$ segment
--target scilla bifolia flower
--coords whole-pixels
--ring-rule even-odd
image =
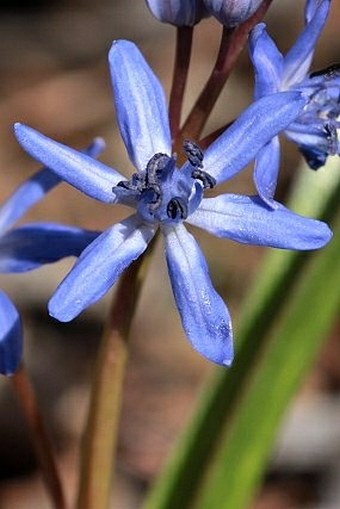
[[[317,169],[325,164],[328,155],[340,154],[340,147],[337,130],[340,126],[338,118],[340,114],[340,66],[331,66],[323,71],[313,73],[309,72],[315,46],[326,21],[330,5],[330,0],[308,0],[305,9],[305,28],[293,46],[284,57],[266,31],[265,25],[261,23],[254,28],[250,37],[250,53],[255,69],[255,99],[280,91],[301,91],[307,100],[307,104],[298,117],[285,131],[287,137],[297,143],[309,166],[313,169]],[[278,138],[274,138],[271,142],[264,147],[258,155],[255,168],[254,178],[258,192],[269,205],[273,205],[272,200],[276,187],[280,157],[280,150]]]
[[[264,0],[204,0],[204,3],[209,13],[219,20],[225,27],[233,27],[242,23],[252,16]]]
[[[187,160],[179,170],[176,166],[176,157],[172,152],[166,101],[161,85],[134,43],[122,40],[113,43],[109,59],[118,125],[130,159],[137,171],[131,176],[125,177],[117,171],[53,140],[22,124],[15,125],[17,139],[29,153],[54,171],[62,178],[89,196],[107,204],[120,203],[132,207],[134,211],[128,218],[110,227],[85,249],[71,271],[57,289],[49,304],[50,314],[62,321],[69,321],[105,294],[129,265],[143,252],[159,227],[164,237],[166,258],[173,291],[184,329],[194,348],[207,358],[219,364],[229,365],[233,358],[232,328],[229,313],[223,301],[213,288],[205,259],[193,236],[187,231],[184,222],[200,227],[217,236],[245,243],[289,249],[316,249],[329,241],[331,234],[326,224],[294,214],[280,204],[274,211],[266,207],[258,197],[225,194],[212,198],[204,198],[204,191],[231,178],[249,163],[265,143],[294,120],[305,103],[297,91],[266,96],[252,105],[203,153],[196,144],[186,139],[184,149]]]
[[[204,17],[208,15],[204,5],[203,0],[146,0],[147,5],[152,13],[159,21],[172,24],[176,26],[192,26],[196,24]]]
[[[32,206],[43,198],[45,194],[61,182],[60,178],[45,167],[22,184],[0,208],[0,273],[17,273],[29,271],[39,267],[43,264],[53,262],[67,256],[79,256],[86,246],[95,239],[99,233],[54,223],[31,223],[15,228],[11,228]],[[0,373],[7,375],[14,374],[20,362],[22,354],[22,328],[19,314],[13,303],[5,293],[0,290]],[[89,157],[96,157],[104,148],[102,139],[96,139],[93,143],[85,152]]]

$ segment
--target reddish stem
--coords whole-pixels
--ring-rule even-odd
[[[200,139],[198,144],[199,146],[202,150],[206,150],[211,144],[212,143],[234,122],[232,121],[219,128],[212,132],[208,135],[201,139]]]
[[[272,0],[264,0],[259,8],[246,22],[232,30],[225,28],[223,29],[220,47],[216,62],[212,72],[206,84],[191,111],[182,129],[177,141],[176,146],[182,145],[182,139],[189,138],[198,139],[209,116],[230,74],[238,58],[246,43],[249,32],[263,17],[271,4]]]
[[[187,80],[191,54],[193,35],[193,27],[182,26],[177,28],[176,41],[176,51],[172,85],[169,104],[169,112],[170,126],[173,140],[177,137],[179,131],[183,101]]]
[[[8,377],[13,389],[27,421],[34,445],[37,457],[47,489],[49,493],[55,509],[66,509],[66,505],[61,482],[54,457],[53,450],[43,419],[35,393],[34,389],[23,365],[21,365],[13,376]]]

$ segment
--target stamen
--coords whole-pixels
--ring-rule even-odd
[[[113,193],[114,192],[116,187],[120,187],[129,191],[140,193],[143,190],[144,186],[144,182],[140,175],[138,173],[134,173],[131,177],[131,179],[118,182],[117,185],[112,188]]]
[[[327,143],[328,154],[334,155],[337,153],[338,141],[337,130],[335,126],[330,122],[328,122],[324,124],[323,129],[326,135]]]
[[[177,197],[172,199],[171,199],[167,206],[167,214],[169,218],[175,220],[178,216],[179,215],[181,220],[182,219],[186,219],[188,214],[188,211],[187,206],[181,198]]]
[[[216,182],[215,178],[211,176],[211,175],[204,171],[199,169],[194,169],[191,174],[192,178],[196,179],[201,181],[204,189],[210,188],[210,189],[216,186]]]
[[[157,184],[152,184],[146,189],[144,191],[142,195],[146,202],[147,202],[147,206],[150,211],[154,211],[157,210],[161,203],[162,197],[162,192],[161,187]]]
[[[334,64],[329,66],[324,69],[316,71],[310,74],[310,78],[312,78],[320,76],[324,76],[326,80],[335,78],[340,76],[340,64]]]
[[[112,187],[112,191],[114,192],[115,187],[121,187],[128,190],[131,190],[131,182],[127,181],[119,181],[116,186]]]
[[[167,154],[161,153],[156,153],[149,161],[146,167],[146,175],[145,179],[146,181],[146,185],[152,184],[156,183],[166,167],[167,167],[171,158]]]
[[[183,141],[183,148],[186,155],[191,165],[198,168],[203,168],[203,158],[204,156],[202,151],[198,145],[191,141],[187,139]]]

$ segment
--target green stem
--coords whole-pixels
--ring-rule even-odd
[[[141,289],[146,262],[150,259],[151,246],[149,246],[147,255],[143,255],[128,268],[121,278],[112,304],[107,325],[104,332],[98,355],[91,395],[88,418],[85,430],[81,461],[81,467],[77,509],[105,509],[109,508],[109,503],[117,437],[117,432],[121,408],[122,390],[128,353],[128,339],[130,327],[138,301]]]
[[[48,435],[35,393],[34,388],[22,363],[15,374],[8,379],[24,414],[31,435],[46,487],[51,499],[54,509],[66,509],[66,505],[61,482],[54,457],[53,448]]]
[[[197,411],[181,439],[169,462],[143,505],[143,509],[187,509],[191,507],[204,478],[208,471],[213,457],[220,444],[221,436],[237,404],[239,397],[247,383],[250,371],[256,365],[259,353],[282,308],[291,297],[298,279],[313,254],[289,251],[270,251],[253,290],[249,293],[242,317],[241,326],[237,332],[236,355],[234,366],[230,370],[218,369],[214,380],[210,380],[199,404]],[[295,203],[307,199],[307,207],[314,207],[314,213],[326,222],[330,222],[336,216],[339,204],[340,183],[339,179],[322,192],[311,177],[307,182],[302,181],[298,187],[303,189]],[[329,175],[337,177],[337,168],[327,168]],[[323,203],[319,204],[321,195],[324,199]],[[308,185],[313,182],[313,189]],[[308,176],[314,176],[309,171]]]
[[[340,299],[340,262],[339,258],[340,238],[338,234],[329,245],[315,255],[295,287],[273,333],[267,335],[261,351],[257,352],[257,358],[249,367],[248,381],[243,390],[239,388],[237,406],[226,424],[223,438],[219,440],[218,449],[204,486],[197,500],[196,509],[208,509],[215,507],[222,509],[244,509],[248,507],[259,485],[270,456],[277,429],[288,404],[297,390],[306,374],[310,369],[338,314]],[[340,226],[339,217],[335,228]]]

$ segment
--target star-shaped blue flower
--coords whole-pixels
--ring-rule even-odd
[[[86,246],[96,238],[99,233],[54,223],[30,223],[14,229],[13,225],[36,203],[42,199],[44,195],[61,182],[61,178],[47,168],[43,168],[22,184],[0,208],[0,273],[17,273],[29,271],[39,267],[43,264],[53,262],[67,256],[79,256]],[[22,327],[19,314],[13,303],[4,292],[0,290],[0,373],[7,375],[14,374],[20,362],[22,354]],[[97,138],[85,152],[90,157],[97,157],[104,147],[103,141]]]
[[[51,315],[62,321],[69,321],[104,295],[128,266],[143,253],[158,228],[164,236],[166,260],[175,299],[185,331],[194,348],[207,358],[219,364],[230,365],[233,358],[232,330],[229,313],[223,301],[213,288],[204,256],[194,238],[184,226],[184,221],[204,229],[215,235],[244,243],[291,249],[314,249],[323,246],[332,236],[327,224],[298,216],[279,204],[275,210],[267,209],[258,197],[225,194],[212,198],[203,198],[204,190],[229,179],[247,165],[256,155],[260,148],[295,119],[305,103],[297,92],[289,92],[268,96],[254,103],[203,154],[197,145],[187,140],[183,146],[188,160],[179,170],[176,166],[176,159],[171,150],[171,140],[165,96],[159,81],[133,43],[121,40],[113,43],[109,59],[116,111],[120,131],[130,159],[137,171],[128,179],[117,171],[53,140],[22,124],[15,125],[17,139],[30,154],[53,170],[62,178],[89,196],[107,204],[122,203],[136,209],[131,216],[109,228],[85,249],[50,301],[49,308]]]
[[[316,43],[325,24],[330,6],[330,0],[307,0],[305,11],[305,28],[285,57],[280,52],[273,41],[267,33],[263,23],[256,25],[249,38],[250,53],[255,69],[255,99],[280,91],[301,91],[307,99],[307,104],[299,116],[285,131],[288,138],[297,143],[300,150],[311,168],[316,169],[325,164],[328,155],[335,155],[340,153],[340,144],[338,139],[337,130],[340,126],[338,118],[340,114],[340,66],[331,66],[323,71],[310,74],[309,70],[312,60]],[[272,200],[276,187],[278,175],[280,158],[280,150],[278,137],[274,137],[260,152],[257,157],[254,174],[254,181],[259,194],[270,206],[274,205]]]

